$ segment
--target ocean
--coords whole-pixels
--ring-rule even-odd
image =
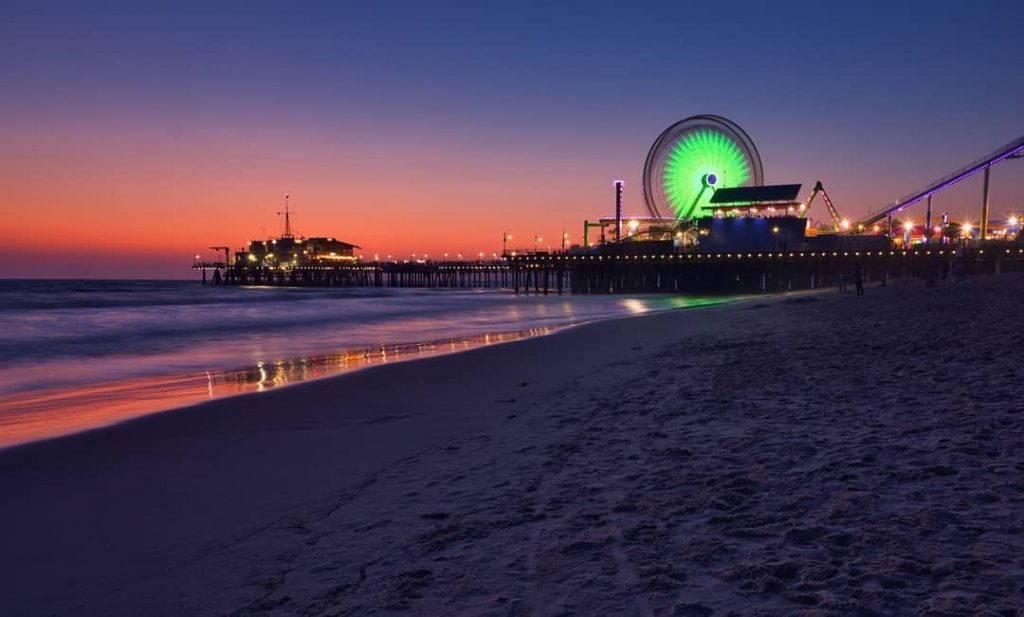
[[[520,296],[501,290],[350,288],[205,287],[189,281],[0,280],[0,447],[69,434],[219,397],[260,391],[377,364],[452,352],[544,334],[591,321],[708,304],[718,299],[670,296]]]

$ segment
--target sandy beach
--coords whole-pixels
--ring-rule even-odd
[[[452,355],[381,367],[259,394],[220,400],[66,438],[0,451],[2,614],[19,615],[1019,615],[1024,606],[1024,429],[1022,421],[1020,315],[1024,300],[1024,276],[1004,275],[925,287],[917,280],[868,289],[865,299],[830,291],[601,322],[546,336]]]

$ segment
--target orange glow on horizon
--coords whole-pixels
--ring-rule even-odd
[[[295,138],[277,150],[256,144],[210,143],[207,147],[151,138],[130,127],[107,144],[99,144],[97,135],[68,131],[64,144],[26,134],[17,135],[11,152],[19,152],[0,173],[5,189],[0,199],[4,211],[15,213],[6,245],[0,252],[44,257],[80,255],[130,259],[143,256],[164,261],[168,270],[188,279],[194,254],[212,257],[209,246],[226,245],[241,249],[248,241],[280,235],[284,193],[290,193],[295,235],[336,237],[363,248],[356,253],[407,256],[414,252],[433,256],[501,252],[503,230],[512,229],[514,237],[531,239],[536,235],[560,240],[562,228],[569,230],[571,241],[581,242],[583,219],[599,212],[592,204],[610,201],[604,183],[590,178],[601,173],[552,160],[534,159],[510,161],[502,154],[480,157],[473,146],[452,138],[443,152],[430,143],[396,146],[394,156],[424,163],[401,170],[385,163],[379,148],[359,142],[351,152],[309,137]],[[16,268],[5,260],[0,276],[33,276],[31,263],[23,258]]]

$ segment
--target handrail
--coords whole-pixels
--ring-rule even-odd
[[[926,198],[975,174],[996,163],[1020,153],[1024,152],[1024,135],[985,156],[931,184],[923,190],[912,193],[896,201],[894,205],[862,221],[859,225],[866,226],[871,225]]]

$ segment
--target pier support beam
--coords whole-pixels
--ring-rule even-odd
[[[929,195],[927,199],[926,220],[925,234],[924,234],[926,243],[930,243],[933,232],[932,225],[932,195]]]
[[[990,175],[991,165],[987,165],[984,170],[984,177],[981,222],[980,239],[983,241],[987,239],[989,216],[989,197]]]

